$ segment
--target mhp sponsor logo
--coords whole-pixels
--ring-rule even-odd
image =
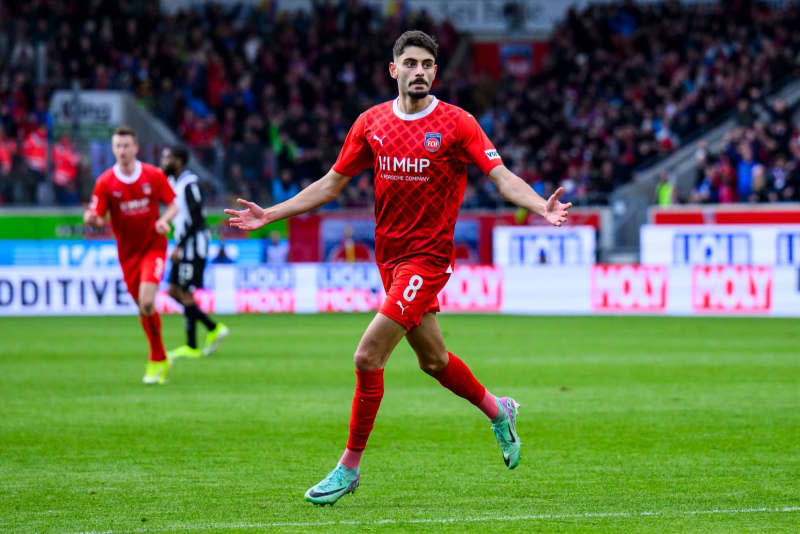
[[[677,232],[673,239],[673,265],[696,265],[700,264],[717,265],[748,264],[752,263],[752,240],[750,234],[743,232],[693,232],[685,233]]]
[[[785,266],[800,265],[800,232],[778,232],[776,239],[776,265],[781,266]]]
[[[361,289],[376,290],[382,287],[382,283],[378,269],[374,264],[320,264],[317,270],[317,287],[320,289]]]
[[[565,232],[556,234],[536,234],[532,233],[511,235],[510,240],[508,265],[514,266],[549,265],[578,265],[583,264],[583,248],[585,244],[578,233]]]

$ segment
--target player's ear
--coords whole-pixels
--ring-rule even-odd
[[[396,66],[394,62],[390,62],[389,65],[389,71],[390,75],[393,79],[397,79],[397,70]]]

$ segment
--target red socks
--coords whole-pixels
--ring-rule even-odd
[[[159,313],[154,313],[148,316],[140,315],[140,321],[147,336],[150,349],[150,361],[162,361],[166,359],[166,355],[162,339],[161,330],[161,321]]]
[[[384,392],[383,369],[369,370],[356,370],[357,380],[351,413],[349,437],[346,450],[339,461],[351,470],[357,468],[371,432]],[[495,419],[498,415],[497,399],[481,384],[476,380],[465,363],[449,351],[449,363],[435,377],[441,384],[457,395],[470,401],[491,419]]]
[[[384,392],[383,369],[369,370],[356,370],[357,380],[351,413],[349,438],[347,444],[347,449],[358,452],[364,450],[375,420]]]
[[[464,362],[454,354],[448,351],[449,360],[447,365],[434,377],[445,387],[457,395],[467,400],[484,412],[491,419],[496,418],[498,414],[495,397],[477,380]]]

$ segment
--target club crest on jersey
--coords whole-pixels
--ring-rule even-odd
[[[147,182],[143,184],[142,187],[143,194],[149,196],[151,193],[151,187],[150,183],[147,183]]]
[[[437,152],[441,146],[441,133],[430,132],[426,132],[425,135],[424,145],[426,149],[430,152]]]

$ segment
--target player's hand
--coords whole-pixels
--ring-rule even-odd
[[[545,207],[544,218],[552,225],[559,227],[566,221],[568,214],[568,210],[572,207],[572,203],[561,203],[558,199],[564,192],[563,187],[559,187],[548,199]]]
[[[172,251],[170,255],[170,261],[174,263],[180,261],[182,257],[182,253],[180,248],[176,246]]]
[[[105,225],[105,220],[92,210],[87,210],[84,212],[83,219],[84,223],[93,226],[97,227],[101,227]]]
[[[165,235],[170,231],[170,226],[168,222],[160,218],[155,222],[155,230],[160,234]]]
[[[224,209],[224,212],[231,216],[228,221],[230,226],[244,230],[255,230],[265,225],[268,221],[266,215],[265,210],[254,203],[243,199],[237,199],[237,203],[247,208],[243,210]]]

